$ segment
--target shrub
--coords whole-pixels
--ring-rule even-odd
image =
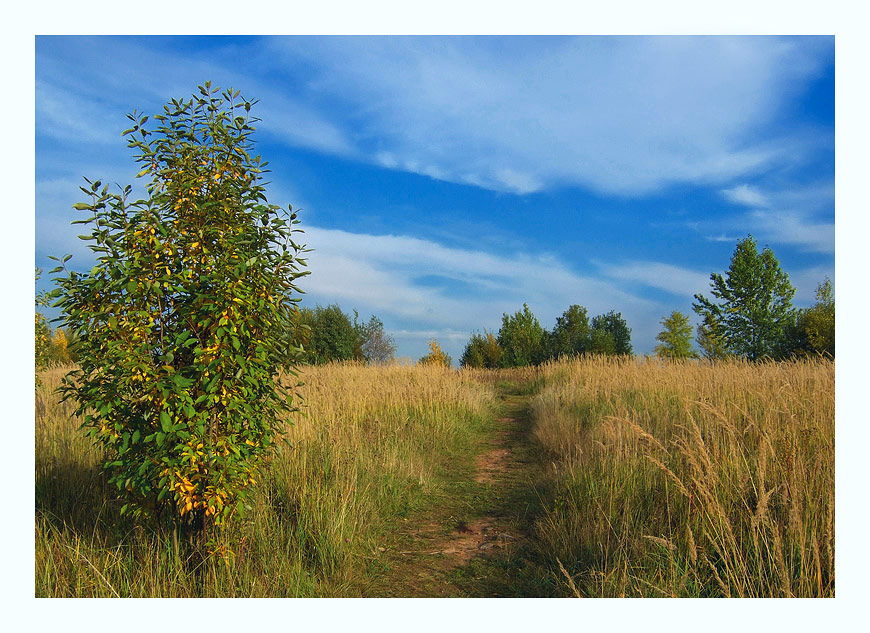
[[[130,113],[132,128],[124,132],[148,182],[146,199],[130,203],[131,185],[113,194],[97,180],[82,188],[91,201],[73,205],[91,216],[75,222],[92,226],[86,237],[99,260],[87,275],[73,271],[57,281],[63,320],[77,340],[80,368],[65,379],[64,397],[73,399],[89,436],[106,448],[109,480],[128,499],[121,511],[141,515],[166,506],[182,524],[204,535],[208,523],[221,524],[238,509],[248,487],[255,483],[256,470],[281,433],[283,418],[292,409],[290,396],[276,379],[280,367],[288,363],[281,333],[290,328],[296,281],[302,273],[301,247],[294,242],[296,216],[268,203],[262,181],[267,163],[252,155],[252,103],[231,90],[220,93],[207,82],[189,101],[173,99],[156,118],[160,125],[152,131],[145,128],[148,117]]]

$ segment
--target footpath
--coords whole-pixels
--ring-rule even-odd
[[[553,595],[551,583],[545,581],[535,562],[535,548],[530,534],[535,516],[540,510],[544,467],[530,436],[532,424],[528,409],[529,396],[517,394],[518,389],[504,389],[498,413],[489,425],[477,456],[473,476],[453,482],[439,503],[407,521],[397,540],[394,551],[384,551],[382,559],[385,571],[365,594],[374,597],[542,597]]]

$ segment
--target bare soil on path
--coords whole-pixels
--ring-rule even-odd
[[[379,559],[385,571],[366,594],[372,596],[415,597],[511,597],[552,595],[549,583],[541,583],[540,574],[530,573],[536,565],[534,548],[530,533],[533,521],[541,506],[542,462],[530,435],[531,423],[528,411],[528,396],[506,394],[499,414],[488,426],[474,463],[473,473],[452,482],[446,495],[426,511],[406,520],[393,549],[385,549]]]

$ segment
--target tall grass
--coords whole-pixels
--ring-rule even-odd
[[[247,518],[230,524],[215,548],[204,560],[195,557],[176,532],[165,526],[138,526],[118,518],[117,506],[100,473],[101,456],[77,428],[81,421],[70,417],[71,406],[59,403],[54,391],[66,369],[46,370],[36,400],[36,596],[142,596],[159,597],[230,596],[365,596],[367,581],[382,569],[381,550],[399,521],[425,500],[438,494],[450,474],[448,469],[471,463],[474,443],[493,402],[492,390],[454,371],[433,366],[369,368],[352,364],[304,368],[303,407],[287,433],[292,444],[270,461],[258,485]]]
[[[834,366],[831,361],[809,360],[773,364],[674,362],[622,359],[587,358],[550,364],[544,370],[548,383],[532,400],[536,436],[552,457],[558,482],[556,498],[535,527],[539,548],[563,577],[566,592],[584,596],[834,596]]]

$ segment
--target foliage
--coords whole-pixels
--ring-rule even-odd
[[[358,315],[355,310],[354,326],[359,354],[368,364],[385,364],[390,362],[395,356],[396,347],[394,339],[385,332],[383,322],[373,314],[367,323],[358,323]]]
[[[498,342],[503,351],[501,362],[501,367],[517,367],[538,364],[544,360],[544,344],[545,340],[544,331],[538,320],[531,311],[528,305],[524,303],[522,311],[518,311],[513,315],[503,314],[501,327],[498,334]]]
[[[49,359],[50,345],[50,328],[46,319],[42,313],[37,310],[35,312],[35,368],[36,372],[47,367]],[[47,306],[49,301],[47,294],[44,292],[37,292],[35,298],[35,305],[37,308]],[[35,275],[35,280],[38,281],[42,273],[41,269],[36,268]],[[36,375],[36,385],[39,386],[41,380]]]
[[[591,325],[592,351],[606,354],[623,355],[632,355],[631,330],[620,313],[612,310],[605,314],[594,317]]]
[[[728,351],[751,360],[757,360],[767,357],[775,358],[784,355],[786,326],[791,318],[791,299],[795,292],[772,250],[767,246],[759,255],[756,241],[750,236],[738,243],[725,276],[715,273],[711,274],[711,293],[720,302],[714,302],[699,294],[695,295],[694,311],[706,322],[714,322]]]
[[[661,344],[656,346],[655,353],[659,356],[667,358],[697,358],[698,354],[692,347],[692,335],[693,329],[687,316],[678,311],[673,311],[671,315],[662,319],[661,323],[665,329],[655,337]]]
[[[493,333],[484,331],[483,335],[479,333],[474,333],[467,344],[460,361],[460,366],[470,368],[481,368],[494,369],[501,366],[501,359],[503,351],[496,337]]]
[[[830,279],[826,278],[823,283],[819,285],[816,291],[817,304],[802,312],[803,326],[812,350],[818,353],[834,358],[835,354],[835,306],[833,288]]]
[[[552,332],[548,338],[547,353],[548,358],[557,358],[561,356],[579,355],[590,350],[591,342],[590,338],[591,332],[588,315],[586,308],[578,305],[571,305],[557,320]]]
[[[138,176],[148,176],[147,198],[130,203],[131,185],[114,195],[98,181],[81,188],[91,201],[73,205],[91,216],[73,223],[91,224],[90,235],[83,236],[99,259],[88,275],[73,271],[57,282],[64,322],[78,338],[79,369],[66,378],[63,397],[73,399],[89,436],[105,448],[109,481],[128,498],[123,510],[137,515],[168,507],[175,518],[203,533],[211,521],[219,525],[239,509],[258,468],[282,432],[286,414],[292,410],[291,396],[276,380],[280,367],[293,363],[280,336],[291,324],[298,278],[305,263],[294,240],[296,217],[267,202],[262,181],[267,163],[252,155],[252,103],[231,90],[220,93],[207,82],[190,100],[173,100],[164,107],[155,130],[146,129],[147,116],[129,114],[133,127],[123,133],[142,168]]]
[[[306,326],[307,334],[302,343],[306,353],[306,360],[314,364],[323,364],[333,361],[350,360],[361,357],[357,339],[357,333],[349,316],[343,312],[337,303],[326,307],[304,308],[299,309],[299,319],[301,324]]]
[[[422,365],[436,365],[448,367],[452,365],[452,358],[442,350],[436,339],[433,338],[429,343],[429,353],[420,359],[418,363]]]
[[[727,358],[731,355],[729,351],[722,332],[721,321],[717,319],[712,312],[705,312],[702,316],[702,323],[698,325],[696,339],[704,357],[709,360],[719,360]]]

